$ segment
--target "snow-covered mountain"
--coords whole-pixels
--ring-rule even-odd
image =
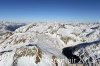
[[[10,31],[8,36],[8,33],[4,35],[1,35],[1,37],[9,36],[5,39],[0,38],[0,66],[66,66],[70,65],[68,56],[64,55],[65,54],[69,53],[70,54],[76,56],[81,59],[82,62],[86,62],[87,60],[86,58],[98,59],[99,61],[100,55],[99,57],[100,53],[100,40],[100,23],[87,23],[89,24],[79,23],[74,24],[70,23],[69,24],[67,23],[33,23],[26,25],[21,27],[17,28],[16,27],[17,26],[13,25],[12,24],[13,28],[10,26],[11,30],[7,29]],[[87,50],[88,54],[88,56],[84,55],[85,51],[84,53],[83,50]],[[83,55],[84,57],[79,56],[82,55],[81,52],[83,53]],[[15,32],[13,29],[14,28],[16,28]],[[1,39],[3,40],[1,43]],[[66,51],[71,50],[68,52]],[[68,50],[66,50],[67,47]],[[94,57],[96,56],[97,58]],[[65,48],[65,51],[64,49]],[[69,48],[71,49],[68,49]]]
[[[12,35],[15,30],[20,27],[26,25],[23,23],[18,23],[6,22],[0,22],[0,43],[1,43],[7,39],[10,35]]]

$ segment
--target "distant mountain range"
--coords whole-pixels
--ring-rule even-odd
[[[78,61],[76,62],[79,63],[78,60],[85,64],[90,62],[93,63],[93,62],[97,64],[95,65],[98,66],[100,65],[100,23],[45,23],[47,22],[42,23],[36,22],[38,23],[23,24],[25,23],[10,23],[4,22],[6,23],[1,22],[0,25],[0,66],[70,66],[70,61],[68,60],[74,58]],[[92,64],[90,65],[92,66]]]

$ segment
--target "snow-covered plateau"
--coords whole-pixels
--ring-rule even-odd
[[[41,23],[43,22],[39,23],[39,22],[27,24],[6,23],[2,23],[1,21],[0,26],[0,66],[72,66],[72,61],[68,61],[73,58],[78,65],[73,64],[73,66],[100,66],[100,23],[45,23],[47,22]],[[90,63],[89,65],[87,64]]]

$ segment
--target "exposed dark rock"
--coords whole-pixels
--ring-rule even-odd
[[[93,27],[90,29],[98,29],[100,26],[95,26],[97,27]]]
[[[14,31],[18,28],[25,25],[26,24],[23,24],[19,25],[8,25],[4,28],[7,30]]]
[[[75,62],[73,63],[78,63],[80,61],[82,63],[87,63],[91,62],[92,64],[93,60],[95,60],[97,59],[93,57],[95,56],[91,57],[90,55],[92,52],[93,49],[94,51],[97,45],[97,48],[100,43],[100,40],[98,40],[96,41],[86,43],[82,43],[74,46],[63,48],[62,52],[63,54],[64,55],[69,59],[71,63],[72,63],[71,59],[75,59]],[[89,51],[85,48],[89,48],[88,49],[93,45],[94,46],[96,46],[92,48],[91,51]],[[77,54],[74,53],[77,52]],[[83,59],[86,58],[88,59]],[[99,51],[99,50],[98,49],[98,51]]]
[[[80,59],[78,56],[74,55],[73,54],[73,47],[67,47],[62,49],[64,50],[62,51],[63,55],[64,55],[68,58],[70,63],[77,63],[81,60]]]
[[[27,44],[29,45],[25,45],[28,46],[38,46],[35,44]]]
[[[88,37],[94,33],[96,31],[93,31],[89,33],[85,36]]]
[[[0,52],[0,56],[1,55],[6,52],[10,52],[14,50],[7,50],[9,51],[4,51]]]

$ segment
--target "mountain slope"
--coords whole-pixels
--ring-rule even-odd
[[[98,23],[96,24],[79,24],[81,23],[75,24],[57,23],[34,23],[23,26],[17,29],[5,40],[0,44],[0,65],[3,66],[41,66],[67,66],[65,65],[69,64],[68,58],[63,55],[62,53],[62,49],[68,47],[77,47],[78,49],[74,51],[73,50],[73,54],[77,55],[78,57],[81,47],[76,45],[83,43],[86,47],[88,44],[85,45],[84,43],[98,40],[99,38],[100,40],[100,27]],[[98,55],[97,52],[96,54]],[[88,47],[90,47],[89,45]],[[79,53],[76,53],[77,52]],[[99,56],[98,57],[99,59]]]

